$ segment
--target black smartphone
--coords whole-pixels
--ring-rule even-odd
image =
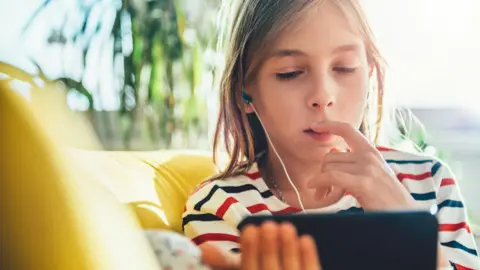
[[[365,269],[372,270],[380,269],[385,270],[435,270],[437,263],[438,231],[438,221],[430,212],[416,211],[410,212],[375,212],[328,214],[304,214],[265,216],[261,215],[248,216],[237,226],[240,230],[248,224],[259,225],[268,220],[279,223],[288,222],[294,225],[300,235],[307,234],[312,236],[315,240],[322,267],[323,270]]]

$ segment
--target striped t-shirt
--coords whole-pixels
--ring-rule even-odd
[[[284,203],[271,192],[262,178],[255,164],[246,174],[222,180],[215,180],[201,184],[191,195],[186,204],[183,216],[183,228],[185,235],[193,240],[197,245],[207,242],[226,250],[239,251],[239,231],[237,227],[245,216],[257,214],[275,214],[296,213],[301,211]],[[385,148],[378,148],[383,157],[404,187],[411,193],[412,197],[428,210],[437,208],[436,216],[439,223],[439,238],[446,257],[450,262],[453,269],[480,269],[480,262],[475,242],[469,226],[462,196],[457,186],[452,173],[448,166],[433,158]],[[347,193],[344,197],[334,204],[324,208],[307,210],[307,213],[330,212],[363,211],[361,206],[355,198]]]

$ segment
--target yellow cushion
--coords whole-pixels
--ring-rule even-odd
[[[74,161],[73,163],[105,186],[122,202],[129,204],[136,213],[143,228],[159,228],[182,232],[182,223],[181,216],[188,196],[195,186],[208,177],[215,173],[215,169],[210,152],[178,150],[177,151],[127,152],[88,151],[75,150],[68,153]]]
[[[155,181],[155,190],[157,194],[159,210],[164,213],[165,221],[165,227],[157,226],[160,228],[170,229],[178,232],[182,232],[182,216],[185,204],[191,191],[201,182],[214,173],[216,169],[209,154],[166,153],[162,156],[166,159],[154,158],[145,158],[141,160],[155,171],[154,183]],[[144,201],[135,201],[133,204],[140,221],[145,228],[157,227],[152,224],[155,216],[150,213],[156,213],[154,206]]]
[[[3,85],[0,80],[0,206],[0,226],[2,238],[0,243],[2,258],[0,262],[0,269],[76,270],[125,269],[159,269],[153,253],[140,231],[140,227],[129,211],[98,183],[89,179],[80,170],[72,171],[67,170],[65,157],[59,153],[46,134],[39,119],[20,96]]]

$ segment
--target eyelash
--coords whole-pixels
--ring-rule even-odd
[[[276,74],[277,78],[281,80],[290,80],[294,79],[298,76],[304,73],[303,71],[292,71],[294,72],[278,73]],[[350,74],[354,73],[357,69],[355,66],[355,68],[341,67],[335,67],[334,66],[333,71],[346,74]]]
[[[294,72],[278,73],[276,74],[277,78],[281,80],[289,80],[294,79],[299,75],[303,74],[303,71],[292,71]]]
[[[334,71],[342,73],[346,73],[348,74],[353,73],[357,70],[356,66],[355,68],[341,67],[334,67],[333,70]]]

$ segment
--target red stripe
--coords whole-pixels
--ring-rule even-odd
[[[247,207],[251,214],[254,214],[265,210],[270,212],[273,214],[279,214],[296,213],[300,211],[299,209],[292,207],[290,207],[290,206],[284,209],[278,211],[274,211],[270,210],[266,204],[257,204]]]
[[[251,180],[255,180],[259,178],[260,178],[260,173],[258,170],[257,172],[249,173],[245,173],[245,176],[249,177]]]
[[[203,234],[196,237],[191,240],[197,245],[200,245],[208,241],[227,241],[232,242],[239,243],[239,237],[234,235],[219,233],[206,233],[208,234]]]
[[[456,231],[462,229],[463,229],[467,230],[470,234],[471,230],[467,223],[463,222],[460,223],[454,224],[439,224],[439,231],[446,232],[451,232]]]
[[[431,173],[432,172],[424,172],[426,173],[418,174],[407,174],[401,173],[397,174],[397,178],[401,181],[405,180],[403,179],[418,180],[424,180],[432,176]]]
[[[224,215],[227,211],[231,205],[237,202],[238,202],[235,198],[231,197],[230,197],[226,199],[218,209],[216,213],[217,216],[221,218],[223,218]]]
[[[297,208],[289,206],[289,207],[286,208],[279,211],[275,211],[271,212],[275,215],[276,214],[291,214],[300,212],[301,210]]]
[[[397,150],[385,147],[379,146],[375,148],[379,151],[386,152],[396,152]]]
[[[270,211],[271,213],[271,210],[264,204],[257,204],[247,207],[247,209],[250,213],[254,214],[264,210]]]
[[[454,264],[457,270],[474,270],[473,268],[469,268],[458,264]]]
[[[441,182],[441,186],[454,185],[455,185],[455,180],[451,178],[443,178]]]

